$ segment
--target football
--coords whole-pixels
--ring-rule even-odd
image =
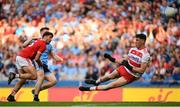
[[[177,9],[176,9],[172,7],[167,7],[165,10],[164,14],[168,17],[172,17],[173,16],[177,13]]]

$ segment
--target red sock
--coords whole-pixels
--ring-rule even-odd
[[[96,86],[95,90],[98,90],[98,86]]]
[[[12,96],[14,96],[17,92],[14,88],[11,93]]]

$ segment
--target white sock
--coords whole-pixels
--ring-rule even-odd
[[[10,70],[9,73],[15,73],[16,74],[15,70]]]
[[[15,77],[18,78],[20,77],[20,74],[16,74]]]
[[[90,87],[90,90],[94,91],[95,89],[96,91],[96,86],[92,87]]]

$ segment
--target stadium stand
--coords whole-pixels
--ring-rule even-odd
[[[8,75],[12,70],[17,72],[15,65],[15,57],[22,44],[27,38],[34,37],[39,35],[39,29],[44,26],[48,26],[55,36],[52,42],[55,52],[65,59],[64,63],[59,63],[53,62],[50,58],[49,62],[50,70],[55,73],[56,77],[61,81],[81,81],[87,78],[96,78],[112,71],[116,66],[104,59],[102,54],[105,52],[112,54],[116,58],[121,58],[125,54],[127,54],[129,48],[134,45],[134,37],[136,33],[143,33],[147,35],[147,42],[146,44],[152,57],[152,61],[149,67],[137,83],[141,86],[148,84],[153,85],[168,85],[179,84],[180,76],[180,40],[179,19],[180,19],[178,7],[179,3],[178,0],[0,0],[0,82],[6,81]],[[168,6],[178,10],[178,11],[170,16],[166,16],[165,10]]]

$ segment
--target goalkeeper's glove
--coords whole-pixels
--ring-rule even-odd
[[[124,60],[123,60],[121,64],[125,66],[127,68],[132,71],[133,67],[130,65],[129,65],[128,61]]]
[[[110,55],[106,53],[105,52],[104,57],[109,59],[111,62],[115,62],[116,59],[114,58]]]

